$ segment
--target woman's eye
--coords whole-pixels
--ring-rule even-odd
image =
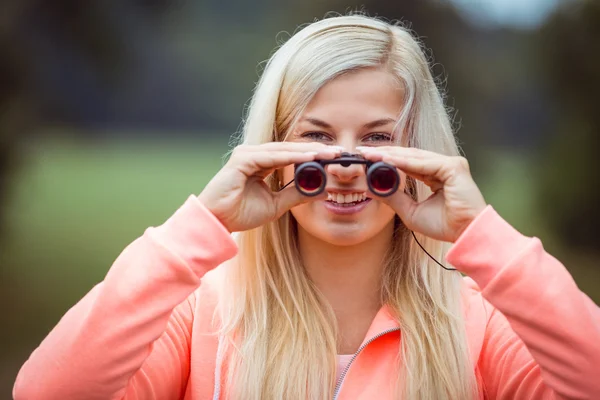
[[[378,142],[390,142],[392,138],[391,135],[383,133],[375,133],[368,136],[364,139],[364,141],[373,143],[373,142],[377,143]]]
[[[301,133],[301,137],[305,139],[317,141],[325,141],[330,140],[329,136],[321,132],[306,132],[302,134]]]

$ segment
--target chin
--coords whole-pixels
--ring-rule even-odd
[[[362,229],[357,228],[324,226],[314,232],[306,230],[309,234],[322,241],[335,246],[343,247],[359,245],[371,239],[376,234],[370,234]]]

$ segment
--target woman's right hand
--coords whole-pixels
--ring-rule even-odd
[[[294,206],[310,201],[325,199],[327,195],[324,191],[320,196],[308,197],[300,194],[292,184],[279,192],[273,192],[263,180],[277,169],[293,164],[321,159],[332,159],[337,157],[343,152],[341,148],[314,142],[307,143],[289,142],[271,142],[259,145],[243,145],[236,147],[226,165],[213,177],[200,194],[198,198],[221,222],[230,232],[243,231],[257,227],[277,218]]]

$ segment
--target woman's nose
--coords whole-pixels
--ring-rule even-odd
[[[345,167],[340,164],[330,164],[326,170],[330,174],[336,178],[340,183],[350,183],[365,173],[364,165],[360,164],[350,164],[349,166]],[[355,153],[356,142],[352,133],[347,135],[340,135],[341,137],[337,144],[339,146],[343,147],[345,152],[351,153]]]
[[[343,183],[350,183],[364,174],[364,165],[360,164],[350,164],[349,166],[345,167],[340,164],[329,164],[326,171],[334,177],[339,181]]]

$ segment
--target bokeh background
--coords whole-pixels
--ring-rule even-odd
[[[167,0],[75,1],[3,0],[0,4],[0,305],[0,399],[11,398],[11,389],[19,367],[63,314],[106,274],[116,256],[147,227],[160,224],[174,212],[190,193],[198,193],[222,165],[232,137],[239,129],[241,118],[266,58],[301,25],[332,12],[362,11],[391,20],[401,19],[419,35],[432,58],[432,69],[447,93],[460,142],[485,197],[513,225],[526,235],[539,237],[547,250],[566,265],[583,291],[600,303],[600,235],[597,230],[600,223],[600,110],[597,99],[600,88],[600,2],[596,0],[427,0],[411,1],[365,0],[359,4],[344,0],[324,0],[317,2],[266,0]]]

